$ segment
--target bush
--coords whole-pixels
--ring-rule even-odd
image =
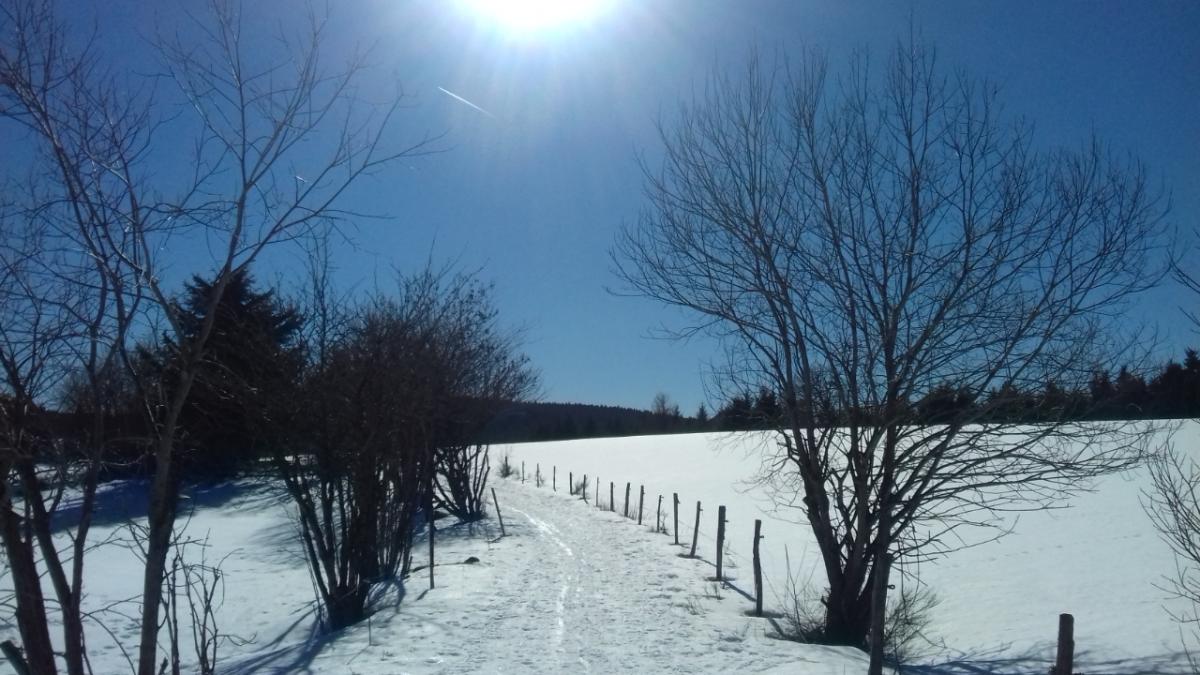
[[[500,478],[510,478],[518,473],[517,469],[512,465],[510,453],[507,453],[501,457],[501,462],[498,468],[498,474]]]
[[[913,656],[912,651],[918,641],[928,641],[925,632],[931,620],[933,611],[941,601],[932,589],[918,581],[910,587],[902,584],[898,595],[891,597],[885,622],[884,637],[884,656],[898,666],[906,662]]]
[[[572,494],[577,495],[587,503],[588,498],[587,494],[590,484],[589,478],[585,475],[582,479],[578,481],[574,484]]]
[[[884,630],[884,655],[893,665],[898,666],[909,660],[916,642],[923,640],[928,641],[926,630],[932,618],[932,613],[941,600],[932,589],[916,580],[900,586],[898,594],[890,594]],[[813,590],[811,572],[807,579],[802,580],[790,574],[777,598],[782,608],[782,622],[777,625],[781,638],[808,644],[831,644],[825,633],[825,598]],[[794,569],[785,549],[787,569]]]

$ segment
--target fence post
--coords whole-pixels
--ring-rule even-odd
[[[690,557],[695,558],[697,545],[698,531],[700,522],[701,510],[701,503],[698,499],[696,507],[696,512],[692,543],[690,553]]]
[[[720,581],[723,580],[723,548],[725,532],[726,517],[726,508],[723,504],[718,507],[716,566],[716,580]]]
[[[655,532],[658,533],[663,531],[662,520],[662,502],[663,498],[661,494],[658,497],[656,513],[656,521]]]
[[[673,527],[674,535],[674,543],[677,547],[679,544],[679,533],[678,529],[679,525],[679,517],[678,512],[679,502],[678,493],[673,493],[673,498],[674,528]]]
[[[569,472],[569,482],[568,487],[570,495],[574,495],[574,489],[573,472]]]
[[[429,588],[433,589],[435,586],[434,572],[435,568],[435,522],[433,506],[433,494],[432,477],[431,480],[428,502],[428,525],[429,547]]]
[[[504,524],[501,511],[499,506],[494,487],[491,490],[493,498],[493,503],[495,507],[502,533],[502,536],[506,536]]]
[[[1074,619],[1072,615],[1068,613],[1059,614],[1058,639],[1056,661],[1053,671],[1054,675],[1073,675],[1073,653],[1074,649],[1073,630]]]
[[[643,512],[644,494],[644,484],[640,488],[638,507],[638,514],[637,523],[639,526],[642,525]]]
[[[614,483],[610,481],[610,512],[615,512],[614,486]]]
[[[543,480],[542,475],[540,472],[540,463],[535,464],[535,487],[541,487]]]
[[[631,485],[628,481],[627,484],[625,494],[624,508],[623,513],[624,517],[629,518],[629,508],[630,486]]]
[[[760,553],[761,528],[762,522],[760,518],[755,520],[753,551],[753,567],[755,590],[755,615],[761,618],[763,611],[763,589]]]
[[[587,505],[587,496],[586,491],[588,482],[586,473],[584,474],[581,485],[581,497]]]
[[[557,491],[556,484],[556,475],[557,471],[556,469],[556,465],[552,465],[552,489],[555,493]]]
[[[525,463],[526,462],[522,461],[521,466],[521,483],[524,484],[525,482]]]
[[[596,506],[600,509],[599,493],[600,481],[598,476],[594,486],[594,497]]]

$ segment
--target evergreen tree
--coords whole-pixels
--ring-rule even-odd
[[[244,467],[260,456],[276,431],[273,422],[278,400],[292,394],[302,359],[295,345],[301,323],[299,313],[279,300],[273,291],[258,291],[248,271],[233,275],[215,310],[217,314],[202,365],[181,418],[186,453],[183,465],[186,475],[226,475]],[[195,275],[186,286],[178,305],[187,336],[200,330],[214,283]],[[170,340],[155,360],[163,366],[167,386],[171,386],[171,360],[177,348]]]

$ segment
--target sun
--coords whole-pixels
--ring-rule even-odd
[[[463,0],[471,12],[478,17],[494,23],[508,31],[518,33],[532,33],[559,29],[587,21],[598,16],[603,10],[609,0]]]

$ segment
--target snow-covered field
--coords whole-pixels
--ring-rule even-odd
[[[403,588],[382,589],[371,621],[330,636],[315,631],[311,585],[284,497],[277,486],[246,481],[192,492],[189,536],[209,539],[208,561],[226,558],[221,630],[253,641],[223,646],[219,672],[232,673],[693,672],[864,673],[866,661],[858,651],[776,641],[772,622],[745,615],[753,603],[738,591],[752,592],[750,549],[754,518],[762,518],[768,613],[783,607],[791,558],[793,578],[819,591],[820,575],[807,572],[817,562],[797,512],[776,509],[762,489],[750,483],[769,444],[756,434],[707,434],[529,444],[495,448],[493,467],[505,452],[526,465],[527,482],[494,479],[509,536],[500,539],[495,521],[440,531],[436,589],[429,592],[427,570],[416,571]],[[921,663],[914,673],[1045,673],[1051,661],[1058,612],[1075,614],[1078,670],[1087,673],[1185,673],[1177,629],[1163,609],[1171,603],[1155,585],[1174,570],[1173,556],[1153,532],[1139,502],[1145,475],[1108,477],[1066,510],[1025,514],[1007,538],[957,553],[921,569],[921,579],[940,596]],[[91,625],[88,636],[95,673],[130,672],[117,641],[133,648],[140,571],[130,549],[112,544],[89,553],[86,606],[111,608],[98,615],[107,628]],[[568,472],[600,479],[605,507],[610,480],[615,483],[619,511],[628,480],[635,507],[640,485],[646,488],[644,527],[565,495]],[[669,535],[652,533],[658,494],[662,494],[668,528],[672,492],[680,493],[681,543],[689,544],[696,500],[704,504],[697,561],[680,557]],[[109,485],[93,541],[121,533],[120,521],[142,510],[141,485]],[[727,505],[731,588],[712,583],[717,505]],[[532,475],[538,463],[549,480],[553,465],[558,469],[558,492],[534,486]],[[1176,443],[1200,450],[1200,425],[1192,423],[1176,434]],[[0,626],[2,637],[15,637],[15,626]]]
[[[1012,524],[1013,534],[960,552],[920,568],[920,578],[939,598],[923,649],[921,673],[1045,673],[1053,659],[1058,613],[1069,612],[1075,616],[1076,664],[1081,673],[1159,673],[1188,672],[1180,647],[1179,629],[1165,610],[1182,607],[1158,586],[1176,569],[1172,553],[1153,530],[1141,504],[1142,491],[1150,488],[1144,470],[1099,480],[1094,491],[1074,498],[1067,509],[1021,514]],[[819,556],[798,510],[777,507],[766,490],[754,481],[763,453],[773,452],[768,436],[760,434],[703,434],[514,445],[506,448],[517,465],[524,460],[527,473],[557,465],[560,481],[566,470],[602,481],[602,501],[606,506],[609,481],[617,483],[617,510],[623,509],[623,484],[632,481],[633,502],[644,484],[651,522],[660,493],[668,506],[673,492],[680,494],[682,539],[689,536],[697,499],[703,503],[699,549],[707,560],[714,561],[717,505],[728,507],[727,536],[735,566],[733,584],[751,592],[753,588],[750,561],[754,519],[764,520],[762,549],[767,610],[780,610],[787,602],[790,557],[792,580],[820,588]],[[1200,423],[1188,422],[1172,436],[1177,446],[1200,455]],[[978,540],[988,539],[988,532],[979,532]]]

